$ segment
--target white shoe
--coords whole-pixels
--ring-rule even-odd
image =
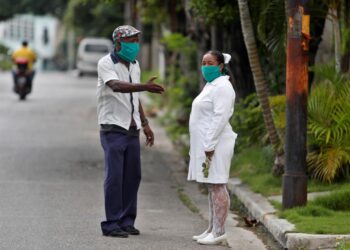
[[[200,244],[207,245],[212,245],[227,244],[227,235],[225,234],[218,237],[213,237],[215,236],[211,233],[209,233],[205,238],[199,239],[196,241]]]
[[[194,236],[191,238],[195,241],[199,240],[200,239],[205,238],[209,233],[207,230],[206,231],[199,235]]]

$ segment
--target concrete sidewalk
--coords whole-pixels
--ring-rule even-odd
[[[183,159],[177,151],[166,134],[163,128],[156,122],[151,120],[151,126],[155,133],[157,146],[161,147],[163,151],[172,152],[168,155],[174,159],[168,159],[168,167],[170,167],[175,180],[177,181],[178,185],[199,210],[199,214],[206,220],[208,220],[208,205],[207,196],[200,193],[197,182],[189,182],[186,180],[187,176],[187,167],[185,164]],[[228,243],[230,248],[237,250],[266,250],[270,248],[265,246],[261,239],[251,231],[245,229],[237,226],[238,223],[236,214],[230,212],[226,224],[226,232],[228,236]],[[203,228],[203,229],[199,234],[207,228]]]

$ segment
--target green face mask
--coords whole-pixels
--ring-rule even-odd
[[[203,66],[201,67],[202,73],[203,76],[206,81],[210,83],[211,82],[218,77],[222,75],[220,71],[220,67],[219,65],[215,66],[216,65],[211,65],[209,66]]]
[[[120,42],[121,46],[120,52],[119,50],[117,53],[117,55],[124,60],[131,62],[135,61],[140,49],[139,43],[135,42],[130,43],[124,42]]]

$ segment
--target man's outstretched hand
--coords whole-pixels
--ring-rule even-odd
[[[152,77],[146,82],[145,87],[147,91],[152,93],[156,93],[160,94],[164,92],[164,88],[161,86],[155,83],[154,82],[155,78],[156,80],[157,78],[158,77],[154,76]]]

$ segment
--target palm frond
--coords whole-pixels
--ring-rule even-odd
[[[321,83],[325,81],[329,82],[332,84],[339,85],[344,83],[349,80],[348,77],[343,74],[336,72],[335,68],[333,64],[321,64],[323,65],[319,65],[312,67],[309,69],[315,73],[315,82],[317,83]]]
[[[309,147],[308,160],[308,165],[314,177],[326,182],[332,182],[336,176],[346,172],[345,169],[349,166],[350,160],[350,106],[349,102],[350,98],[350,80],[344,76],[336,73],[333,67],[326,66],[322,66],[314,69],[316,73],[318,81],[314,86],[310,94],[308,105],[308,143]]]
[[[308,154],[307,162],[310,170],[312,171],[312,175],[316,178],[325,182],[331,183],[334,179],[345,163],[346,164],[350,164],[350,147],[346,148],[338,147],[329,147],[323,149],[319,152],[313,152]]]
[[[276,0],[271,0],[267,5],[265,9],[261,12],[258,25],[258,38],[267,48],[275,57],[275,58],[280,60],[284,60],[285,56],[286,40],[286,20],[284,6],[284,1]]]

